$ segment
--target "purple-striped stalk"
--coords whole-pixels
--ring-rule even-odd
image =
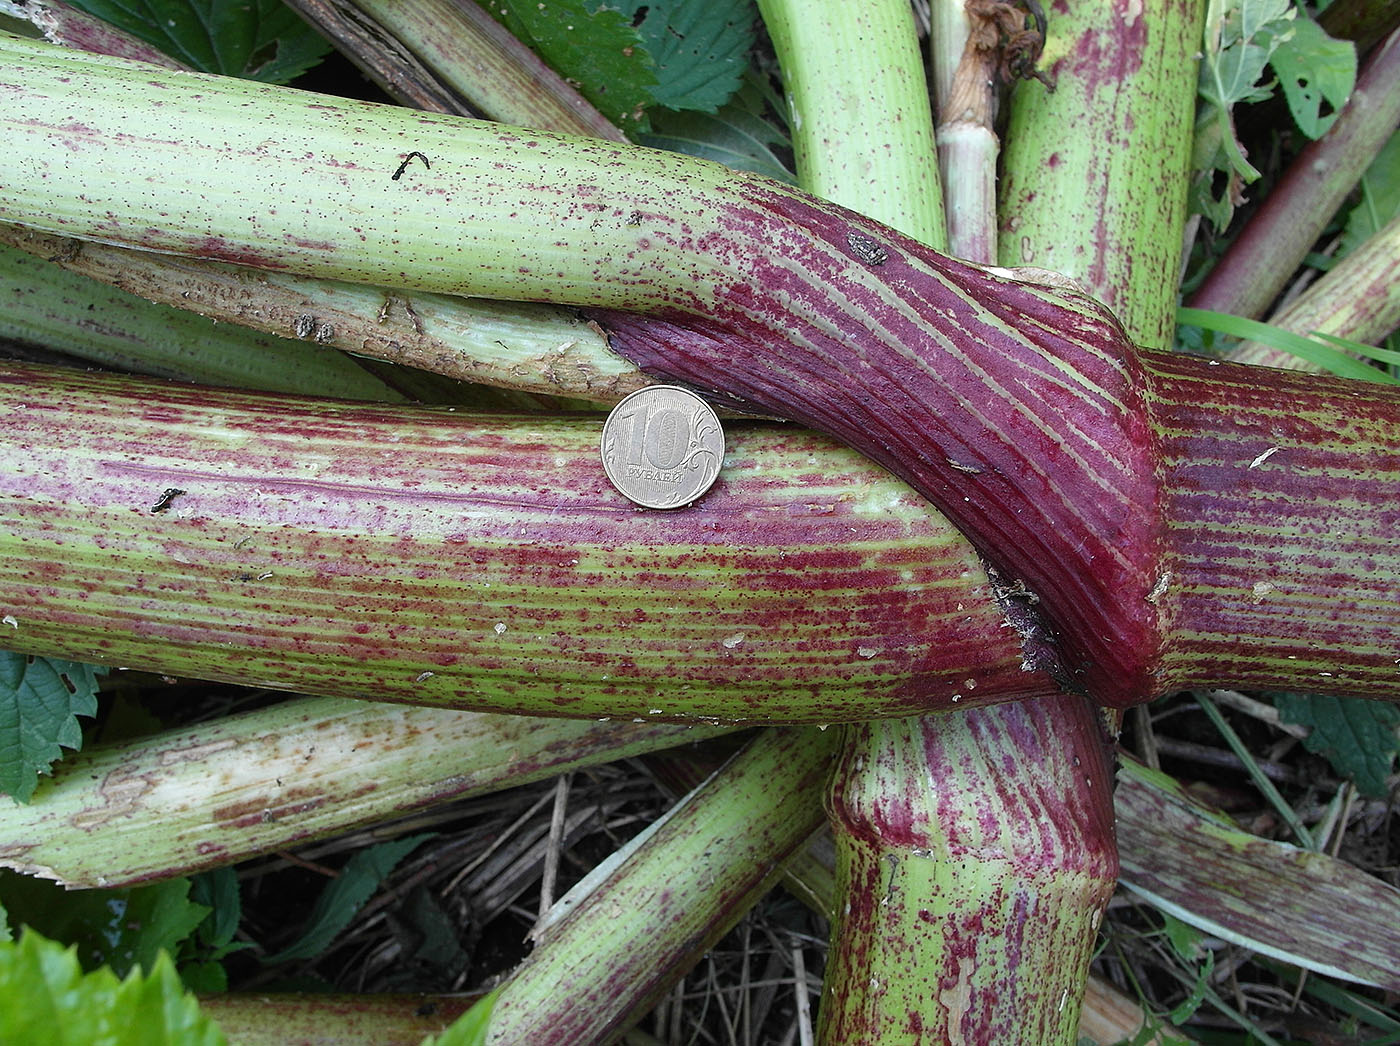
[[[1064,745],[1056,729],[1032,738],[1024,728],[1024,710],[1014,703],[975,712],[953,713],[851,730],[832,784],[837,897],[844,901],[834,922],[821,1015],[823,1043],[906,1041],[994,1041],[1015,1027],[1020,1043],[1064,1042],[1077,1031],[1093,933],[1113,885],[1111,815],[1107,790],[1084,789],[1079,799],[1090,812],[1089,824],[1075,821],[1085,810],[1072,799],[1058,806],[1060,837],[1026,861],[967,859],[958,849],[1005,810],[937,800],[947,776],[935,753],[975,749],[983,761],[1004,768],[1003,789],[1034,794],[1042,776],[1077,781],[1080,746]],[[954,79],[953,99],[944,99],[940,110],[974,133],[944,142],[940,125],[940,158],[948,192],[950,250],[976,261],[990,261],[995,228],[994,183],[995,151],[980,147],[991,133],[989,73],[995,75],[998,55],[971,49]],[[976,952],[927,946],[930,936],[945,943],[968,937],[969,909],[979,918]],[[904,803],[920,810],[920,826],[894,825],[880,812]],[[813,132],[837,138],[848,116],[839,109],[827,109]],[[1025,926],[1011,914],[1016,909],[1036,911],[1039,948],[1025,949]],[[1047,1023],[1043,999],[1057,996],[1066,1015]],[[1024,832],[1038,812],[995,826],[1013,833]],[[1106,853],[1106,866],[1085,868],[1084,852]],[[949,985],[959,998],[957,1015],[948,1012]],[[902,114],[887,110],[880,122],[897,123]],[[1042,706],[1053,718],[1060,698]],[[909,737],[928,738],[932,744],[907,744]]]
[[[440,1032],[474,1004],[475,998],[463,995],[349,994],[311,995],[287,992],[268,993],[221,993],[200,996],[200,1012],[216,1021],[227,1040],[241,1046],[286,1046],[290,1043],[334,1043],[338,1046],[420,1046],[426,1037]]]
[[[1297,674],[1292,659],[1333,672],[1325,685],[1355,693],[1394,693],[1400,630],[1385,512],[1400,482],[1387,463],[1400,405],[1390,393],[1133,352],[1117,323],[1087,298],[946,259],[874,223],[785,187],[675,155],[544,136],[213,78],[177,74],[6,40],[0,52],[22,75],[1,76],[8,147],[0,157],[3,219],[156,249],[434,290],[550,300],[651,313],[647,318],[607,311],[616,346],[646,369],[827,429],[910,480],[995,562],[1008,586],[1026,590],[1042,623],[1033,634],[1058,640],[1062,679],[1113,704],[1136,702],[1201,672],[1229,680],[1243,642],[1250,678]],[[1204,516],[1242,531],[1204,545],[1196,536]],[[393,171],[415,149],[437,161],[395,182]],[[1337,438],[1336,415],[1360,418]],[[1278,570],[1280,541],[1295,558]]]
[[[1366,343],[1377,343],[1400,325],[1400,247],[1400,216],[1389,222],[1270,318],[1270,324],[1298,334],[1322,333]],[[1245,342],[1233,348],[1229,358],[1242,363],[1306,370],[1314,369],[1307,361],[1298,356],[1258,342]]]
[[[836,734],[808,728],[764,731],[722,769],[560,899],[534,933],[535,949],[519,969],[489,998],[490,1016],[482,1043],[506,1046],[521,1043],[564,1046],[608,1041],[645,1014],[776,880],[787,857],[822,824],[821,789],[835,752]]]
[[[283,272],[258,272],[239,266],[133,250],[36,232],[0,223],[0,242],[144,299],[192,311],[217,321],[347,352],[471,382],[529,393],[546,393],[610,404],[651,382],[630,362],[610,351],[604,332],[568,311],[547,305],[501,302],[430,293],[410,293],[333,280],[313,279]],[[328,381],[317,389],[319,395],[349,395],[353,390]],[[83,304],[75,322],[87,321],[86,299],[105,293],[97,286],[78,298]],[[273,364],[244,360],[239,364],[244,374]],[[313,374],[282,375],[282,383],[314,378]],[[15,284],[18,295],[35,281]],[[293,391],[306,391],[316,386],[299,385]]]
[[[1111,775],[1099,718],[1085,699],[1065,696],[929,717],[853,725],[833,776],[828,806],[837,825],[838,882],[846,883],[845,904],[835,928],[821,1015],[821,1041],[829,1043],[1073,1043],[1085,973],[1101,910],[1111,894],[1117,867],[1111,811]],[[957,730],[944,730],[941,721],[955,714],[963,721]],[[928,1005],[910,1007],[909,984]],[[908,773],[912,764],[926,767],[923,778]]]
[[[265,397],[12,365],[0,371],[0,614],[6,647],[205,678],[235,679],[306,692],[544,715],[834,722],[1054,691],[1048,673],[1023,668],[1023,647],[975,554],[918,495],[861,458],[809,433],[766,427],[731,430],[725,473],[705,500],[681,513],[640,512],[610,487],[597,461],[600,421],[509,419]],[[151,511],[168,489],[182,490],[160,514]]]
[[[1172,345],[1187,187],[1203,4],[1195,0],[1097,0],[1054,11],[1041,64],[1056,86],[1052,93],[1041,81],[1023,81],[1012,94],[1001,193],[999,258],[1002,265],[1043,267],[1070,276],[1115,311],[1135,343],[1157,349]]]
[[[1303,149],[1190,300],[1190,306],[1254,318],[1264,314],[1375,157],[1400,124],[1400,31],[1393,32],[1372,54],[1358,76],[1352,95],[1327,133]]]
[[[0,866],[58,881],[69,887],[114,887],[190,874],[416,812],[426,807],[527,783],[579,768],[713,736],[718,728],[535,719],[310,697],[206,724],[83,751],[61,762],[30,804],[0,806]]]

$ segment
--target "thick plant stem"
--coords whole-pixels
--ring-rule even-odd
[[[413,371],[374,373],[372,365],[308,340],[298,342],[228,324],[218,324],[189,311],[161,305],[97,282],[7,246],[0,247],[0,335],[62,351],[92,362],[136,373],[256,390],[293,392],[383,402],[452,400],[454,382]]]
[[[821,825],[821,795],[836,742],[836,732],[791,729],[766,731],[654,825],[560,899],[535,934],[536,950],[490,1000],[490,1020],[482,1042],[502,1046],[524,1043],[543,1046],[606,1042],[646,1012],[776,879],[786,858]]]
[[[0,242],[145,299],[196,312],[210,319],[323,347],[324,353],[336,349],[453,378],[528,393],[544,393],[610,404],[651,382],[636,366],[609,349],[605,333],[572,313],[548,305],[500,302],[429,293],[410,293],[333,280],[325,280],[116,247],[35,232],[16,226],[0,224]],[[327,384],[319,395],[349,395],[337,384]]]
[[[837,830],[838,880],[847,902],[835,929],[822,1008],[822,1040],[831,1043],[1072,1043],[1097,922],[1113,888],[1117,867],[1113,838],[1111,774],[1096,713],[1085,700],[1067,696],[982,710],[854,726],[833,775],[829,805]],[[879,947],[884,938],[901,942],[899,947]]]
[[[1400,123],[1400,31],[1395,32],[1373,53],[1359,75],[1351,97],[1327,133],[1304,148],[1190,300],[1190,306],[1254,318],[1267,311],[1345,198]]]
[[[766,427],[731,430],[726,470],[707,498],[681,513],[639,512],[612,489],[597,462],[600,423],[566,419],[473,419],[449,412],[401,410],[253,396],[13,365],[0,372],[0,555],[6,647],[207,678],[237,679],[306,692],[545,715],[833,722],[1054,690],[1048,674],[1023,668],[1027,652],[975,554],[916,493],[851,453],[809,433]],[[180,492],[160,514],[150,511],[171,488]]]
[[[759,7],[778,56],[785,82],[799,182],[810,192],[846,206],[936,248],[943,248],[942,203],[933,140],[933,123],[912,11],[904,0],[867,0],[861,3],[806,4],[790,0],[759,0]],[[842,114],[838,127],[827,117],[833,111]],[[892,111],[898,119],[884,119]]]
[[[376,0],[297,0],[292,4],[318,24],[330,17],[354,24],[371,23],[390,33],[476,110],[499,122],[524,127],[624,141],[625,136],[563,79],[476,3],[469,0],[415,0],[411,3]]]
[[[1195,0],[1094,0],[1053,13],[1041,64],[1056,85],[1053,92],[1037,80],[1022,82],[1013,93],[1003,163],[999,255],[1002,265],[1046,267],[1071,277],[1117,313],[1135,343],[1161,349],[1172,343],[1186,193],[1203,4]]]
[[[1270,318],[1271,324],[1299,334],[1322,333],[1366,343],[1377,343],[1400,325],[1400,217],[1396,217]],[[1230,352],[1230,359],[1249,364],[1305,370],[1315,369],[1303,358],[1258,342],[1244,342]]]
[[[14,174],[0,217],[168,250],[446,290],[529,297],[650,312],[646,317],[607,311],[615,346],[644,368],[824,429],[889,467],[934,501],[996,566],[1010,591],[1026,593],[1030,639],[1056,639],[1064,681],[1115,705],[1142,700],[1177,678],[1162,668],[1177,626],[1158,593],[1174,552],[1161,543],[1182,520],[1166,518],[1157,441],[1147,404],[1172,397],[1111,318],[1086,298],[947,259],[878,224],[780,185],[681,157],[603,143],[545,137],[214,78],[181,76],[16,41],[0,41],[0,53],[25,56],[24,75],[4,84],[14,102],[11,143],[0,164]],[[1398,405],[1387,391],[1286,382],[1274,373],[1263,379],[1275,395],[1297,396],[1298,413],[1326,412],[1364,395],[1371,419],[1384,429]],[[1228,442],[1234,430],[1207,378],[1217,374],[1205,360],[1173,361]],[[1400,612],[1386,592],[1393,620],[1369,614],[1370,638],[1400,647]],[[1395,480],[1384,467],[1348,473],[1370,503]],[[432,168],[394,182],[393,170],[412,149],[437,158]],[[1396,683],[1368,660],[1358,684],[1389,693]],[[1247,516],[1253,490],[1218,491]],[[1287,631],[1287,613],[1277,608],[1268,632]],[[201,175],[217,164],[222,177],[217,186]],[[1190,513],[1190,501],[1173,500],[1172,511]],[[1323,556],[1322,536],[1304,538]]]
[[[142,739],[89,749],[65,759],[40,786],[33,804],[0,806],[0,866],[58,881],[69,887],[114,887],[193,873],[418,811],[426,807],[537,780],[573,769],[713,736],[718,728],[534,719],[323,698],[304,699]],[[433,768],[420,765],[426,751]]]
[[[1009,576],[1039,594],[1039,607],[1062,633],[1075,681],[1119,702],[1140,696],[1158,625],[1150,606],[1151,462],[1135,422],[1141,400],[1125,339],[1113,320],[1085,298],[944,259],[884,227],[781,186],[686,158],[590,141],[526,137],[514,131],[205,77],[170,75],[158,81],[148,69],[14,41],[0,50],[25,57],[24,75],[12,84],[14,146],[3,155],[19,189],[0,206],[0,217],[86,236],[270,267],[443,290],[651,311],[656,319],[610,319],[617,348],[645,368],[830,431],[915,482]],[[411,150],[437,160],[431,169],[391,177]],[[102,144],[102,163],[70,163],[68,153]],[[1094,493],[1068,494],[1081,480]],[[203,176],[218,165],[219,185]]]

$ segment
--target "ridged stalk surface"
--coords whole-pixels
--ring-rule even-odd
[[[947,259],[878,224],[783,186],[678,156],[518,131],[63,53],[29,43],[4,41],[0,52],[23,61],[23,76],[2,77],[10,146],[0,157],[10,187],[0,217],[51,229],[258,265],[437,290],[554,300],[598,307],[617,349],[647,370],[831,432],[902,476],[935,503],[997,567],[1008,590],[1026,594],[1033,639],[1058,643],[1060,679],[1114,705],[1143,700],[1179,676],[1164,663],[1177,649],[1162,586],[1171,584],[1174,527],[1192,525],[1193,504],[1160,488],[1160,441],[1147,405],[1172,398],[1111,317],[1088,298]],[[1280,401],[1279,417],[1349,411],[1355,401],[1385,430],[1398,408],[1390,393],[1333,384],[1290,386],[1262,377]],[[1354,524],[1383,530],[1394,478],[1377,446],[1362,440],[1350,477],[1374,514]],[[1204,360],[1172,361],[1225,440],[1235,439],[1235,424]],[[1210,491],[1241,522],[1269,507],[1250,485]],[[1397,645],[1399,624],[1378,611],[1363,621],[1369,643]],[[1368,653],[1362,692],[1393,692]],[[1299,497],[1325,499],[1324,476],[1292,479]],[[415,148],[435,162],[393,180],[398,164]],[[1297,538],[1319,557],[1333,556],[1326,534],[1308,531]],[[1291,625],[1286,607],[1258,626],[1275,636]],[[1336,650],[1349,642],[1346,619],[1338,615]],[[1388,553],[1370,560],[1383,580]]]
[[[489,1046],[561,1046],[607,1042],[647,1012],[777,879],[783,863],[822,823],[821,790],[831,764],[838,733],[806,728],[764,731],[710,779],[685,797],[672,811],[559,900],[536,935],[535,951],[496,993],[483,1042]]]
[[[717,728],[526,718],[323,698],[309,698],[124,743],[91,748],[62,761],[41,785],[33,803],[0,807],[0,866],[56,880],[69,887],[114,887],[190,874],[405,815],[440,804],[549,777],[573,769],[709,737]]]
[[[924,1044],[1072,1043],[1098,919],[1112,891],[1118,864],[1113,839],[1111,774],[1096,713],[1086,701],[1069,696],[917,719],[855,725],[833,773],[829,803],[836,830],[838,895],[846,900],[833,934],[822,1014],[823,1043]]]
[[[310,692],[529,714],[829,722],[1052,691],[1047,674],[1023,669],[1024,650],[973,551],[907,487],[824,438],[770,426],[731,429],[725,474],[702,502],[679,513],[639,511],[610,486],[598,462],[599,419],[472,417],[445,410],[400,410],[247,395],[13,365],[0,372],[0,581],[3,642],[13,649]],[[166,490],[182,491],[154,513]]]
[[[999,251],[1001,264],[1052,269],[1076,280],[1117,313],[1135,342],[1156,349],[1172,344],[1191,139],[1203,3],[1193,0],[1095,0],[1055,10],[1049,20],[1046,46],[1040,64],[1056,88],[1031,79],[1018,85],[1012,98],[1003,159]]]
[[[934,149],[932,114],[911,6],[901,0],[870,0],[860,3],[805,4],[791,0],[759,0],[759,7],[782,68],[798,178],[805,189],[882,222],[932,246],[944,248],[941,193]]]

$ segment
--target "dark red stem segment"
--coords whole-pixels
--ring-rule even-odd
[[[1135,358],[1117,321],[1090,299],[949,259],[863,219],[754,184],[732,218],[770,235],[765,256],[744,258],[745,278],[721,286],[701,319],[677,310],[644,320],[612,312],[603,317],[618,350],[650,373],[681,381],[830,432],[906,479],[935,503],[999,570],[1007,586],[1043,610],[1041,635],[1060,638],[1063,682],[1113,704],[1141,700],[1150,690],[1147,668],[1158,645],[1156,616],[1149,602],[1157,529],[1153,465]]]
[[[1157,689],[1210,685],[1281,687],[1395,698],[1400,674],[1400,414],[1400,394],[1388,387],[1275,369],[1206,363],[1198,359],[1154,353],[1143,355],[1150,373],[1150,413],[1158,438],[1166,555],[1154,594],[1169,636],[1160,665]]]

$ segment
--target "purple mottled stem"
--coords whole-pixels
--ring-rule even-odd
[[[1175,411],[1198,405],[1214,413],[1204,439],[1238,443],[1242,434],[1205,361],[1172,362],[1186,386],[1166,381],[1153,355],[1138,352],[1104,308],[1065,287],[1036,284],[946,258],[870,220],[781,185],[677,156],[594,141],[562,139],[209,77],[180,76],[5,39],[0,53],[26,55],[22,76],[0,74],[9,107],[0,114],[11,147],[0,154],[0,219],[80,236],[322,275],[482,296],[543,299],[591,307],[613,327],[615,346],[648,371],[827,430],[891,469],[940,507],[1032,610],[1029,633],[1059,643],[1061,681],[1115,705],[1145,700],[1179,678],[1175,580],[1178,532],[1199,520],[1161,477],[1176,465],[1161,454]],[[1398,488],[1387,457],[1400,404],[1387,391],[1261,380],[1280,397],[1267,431],[1293,444],[1306,435],[1300,417],[1351,412],[1358,401],[1389,443],[1358,442],[1367,452],[1347,464],[1345,484],[1372,514],[1351,524],[1379,531]],[[1275,505],[1238,481],[1210,492],[1237,525],[1273,533]],[[1369,607],[1358,626],[1369,642],[1400,648],[1400,609],[1391,591],[1384,610]],[[1335,496],[1334,476],[1291,474],[1293,497],[1323,503]],[[1393,579],[1395,553],[1367,538],[1372,557],[1348,566]],[[1320,560],[1339,557],[1326,534],[1308,530],[1287,540]],[[436,158],[431,168],[397,182],[390,176],[410,148]],[[1291,608],[1262,599],[1269,635],[1288,635]],[[1357,683],[1368,693],[1394,692],[1369,661]],[[1336,617],[1334,650],[1348,646],[1351,623]],[[1235,598],[1238,570],[1220,591],[1213,598]],[[1263,584],[1266,562],[1250,566]]]
[[[1052,692],[1047,674],[1023,669],[1024,650],[973,551],[914,492],[825,438],[772,426],[731,429],[725,473],[704,500],[680,512],[640,511],[609,486],[598,459],[599,419],[487,417],[298,400],[11,365],[0,370],[0,637],[7,648],[207,678],[235,679],[304,692],[540,715],[833,722]]]
[[[838,895],[848,898],[834,931],[822,1016],[822,1042],[900,1046],[927,1043],[994,1044],[1072,1042],[1097,922],[1115,883],[1117,860],[1113,831],[1111,772],[1095,710],[1080,697],[1064,697],[906,720],[855,725],[833,774],[828,807],[836,825]]]

